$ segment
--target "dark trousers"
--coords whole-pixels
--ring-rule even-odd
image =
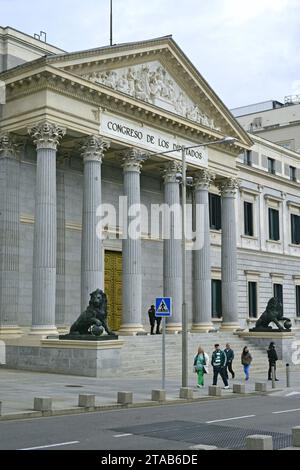
[[[161,317],[157,317],[156,320],[156,325],[157,323],[156,328],[156,334],[159,334],[160,332],[160,326],[162,318]]]
[[[226,364],[225,371],[226,377],[228,380],[228,371],[229,371],[232,377],[233,380],[235,376],[235,374],[232,368],[232,361]]]
[[[225,367],[215,366],[213,366],[213,385],[217,385],[218,375],[220,374],[221,377],[225,386],[228,386],[228,380],[227,380]]]
[[[268,376],[268,380],[271,380],[272,378],[272,367],[274,367],[275,378],[274,376],[275,380],[276,378],[276,363],[273,363],[269,362]]]
[[[152,336],[154,334],[155,320],[156,319],[151,320],[150,318],[151,333]]]

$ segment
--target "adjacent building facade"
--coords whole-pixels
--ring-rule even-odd
[[[108,295],[110,326],[122,335],[138,334],[148,328],[147,310],[157,296],[172,296],[174,310],[167,326],[169,333],[181,331],[182,286],[181,241],[175,236],[178,220],[171,217],[170,236],[164,239],[150,229],[148,217],[152,209],[181,203],[181,160],[184,147],[192,184],[188,189],[188,198],[191,208],[201,204],[201,214],[192,209],[187,222],[201,231],[202,249],[187,250],[186,286],[190,329],[202,333],[216,327],[231,331],[240,328],[247,328],[264,309],[269,298],[275,295],[283,299],[285,315],[291,318],[295,328],[300,317],[300,155],[245,131],[186,57],[171,37],[71,53],[67,53],[8,28],[1,28],[2,64],[1,82],[5,84],[6,98],[0,110],[0,334],[5,336],[23,333],[46,335],[68,327],[88,304],[90,292],[101,286]],[[142,208],[140,237],[126,237],[125,228],[134,219],[129,210],[121,219],[121,196],[125,196],[129,207]],[[115,208],[115,218],[108,219],[102,233],[104,240],[99,239],[99,208],[109,204]],[[224,135],[234,137],[236,142],[223,142]],[[20,53],[20,41],[27,54]],[[187,248],[192,247],[192,240],[187,240]]]

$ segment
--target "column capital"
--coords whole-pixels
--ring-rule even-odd
[[[42,149],[51,149],[56,150],[60,140],[66,133],[66,129],[58,126],[54,123],[45,120],[38,123],[34,126],[28,129],[28,133],[32,136],[34,142],[37,148],[37,150]]]
[[[182,174],[182,165],[180,162],[176,161],[169,161],[168,164],[167,162],[163,171],[163,175],[164,183],[179,183],[178,177],[178,173]]]
[[[232,177],[228,178],[225,178],[217,181],[217,185],[219,189],[220,193],[222,197],[235,197],[236,193],[240,186],[240,180],[236,178]]]
[[[1,133],[0,136],[0,159],[3,158],[9,158],[17,160],[19,160],[19,155],[21,143],[17,142],[16,141],[15,137],[8,133]]]
[[[194,181],[195,183],[195,190],[208,190],[211,183],[215,178],[215,174],[210,171],[206,169],[202,169],[204,170],[199,170],[195,175]]]
[[[110,142],[104,140],[101,136],[91,135],[86,138],[82,143],[81,149],[81,154],[83,158],[84,164],[88,161],[96,161],[101,163],[104,155],[104,151],[108,150],[110,146]]]
[[[123,162],[122,166],[124,172],[136,172],[140,173],[142,165],[149,157],[147,152],[141,151],[142,150],[132,148],[121,154],[123,158]]]

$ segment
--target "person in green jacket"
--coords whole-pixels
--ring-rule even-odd
[[[204,374],[208,372],[208,368],[207,367],[209,362],[209,358],[208,356],[200,346],[199,345],[198,352],[194,358],[194,370],[197,374],[197,387],[202,388],[204,385]]]

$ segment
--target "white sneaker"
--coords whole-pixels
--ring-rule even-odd
[[[223,389],[229,389],[231,387],[228,386],[224,386]]]

